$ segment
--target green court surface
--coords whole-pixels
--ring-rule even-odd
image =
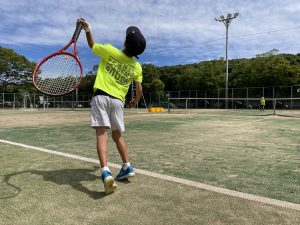
[[[0,224],[24,224],[104,224],[160,224],[164,225],[171,224],[281,224],[300,224],[300,212],[283,208],[258,203],[198,189],[191,187],[141,175],[137,175],[131,182],[118,183],[117,191],[113,194],[107,196],[102,192],[99,177],[98,166],[94,164],[59,156],[52,155],[5,144],[0,144],[1,179],[0,204]]]
[[[300,211],[233,197],[222,194],[139,174],[129,183],[119,183],[116,193],[109,195],[103,194],[97,164],[49,154],[7,144],[0,143],[0,161],[1,175],[0,209],[1,215],[0,224],[187,224],[300,224]],[[139,113],[130,111],[125,114],[126,128],[125,137],[129,149],[130,161],[135,168],[246,193],[299,204],[300,202],[300,119],[266,115],[239,113],[206,112],[191,114],[161,114]],[[30,112],[16,111],[0,111],[0,139],[96,159],[95,140],[95,131],[89,127],[89,111],[34,111]],[[109,140],[109,161],[116,164],[121,162],[113,141]],[[113,175],[117,174],[117,170],[112,167]]]

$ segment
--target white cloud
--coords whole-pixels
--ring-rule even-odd
[[[229,33],[230,37],[229,41],[230,57],[251,57],[258,53],[276,48],[283,52],[299,52],[300,29],[246,36],[239,36],[245,34],[250,34],[296,27],[300,27],[300,2],[296,0],[279,1],[275,0],[217,0],[213,1],[207,0],[126,0],[116,0],[112,1],[96,0],[83,1],[75,0],[54,0],[29,0],[25,1],[13,0],[1,0],[0,8],[1,12],[0,35],[0,44],[9,44],[22,45],[26,44],[43,45],[64,45],[71,36],[75,26],[75,22],[78,17],[86,18],[92,25],[95,39],[100,42],[110,42],[122,46],[126,27],[132,25],[139,26],[147,39],[146,55],[155,57],[160,55],[181,58],[187,62],[203,59],[217,58],[224,56],[225,40],[225,28],[223,24],[216,22],[214,18],[223,14],[239,12],[239,17],[234,20],[230,26]],[[85,39],[81,36],[79,44],[85,44]]]

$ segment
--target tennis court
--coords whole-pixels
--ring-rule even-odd
[[[0,115],[0,166],[1,170],[0,209],[1,215],[0,224],[188,224],[300,224],[300,118],[275,116],[269,111],[264,112],[245,110],[201,110],[191,113],[147,113],[142,110],[129,110],[125,112],[126,130],[124,134],[128,145],[131,164],[137,169],[137,176],[129,182],[118,182],[117,192],[106,196],[102,189],[95,145],[95,131],[89,127],[89,111],[73,111],[39,110],[33,111],[11,110],[1,110]],[[109,144],[109,158],[113,174],[117,174],[120,160],[117,150],[110,139]]]

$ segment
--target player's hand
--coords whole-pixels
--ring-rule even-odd
[[[83,30],[84,28],[85,32],[91,32],[91,25],[85,20],[81,18],[77,20],[77,23],[82,23],[83,26],[82,27]]]
[[[137,103],[138,105],[138,100],[137,102],[135,98],[132,98],[132,99],[129,103],[132,108],[136,107]]]

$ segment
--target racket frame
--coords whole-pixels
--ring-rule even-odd
[[[77,48],[77,40],[80,34],[82,27],[82,23],[79,22],[81,21],[85,21],[82,19],[78,19],[79,23],[77,23],[76,29],[71,39],[67,45],[61,49],[54,53],[46,57],[40,62],[39,62],[34,71],[32,78],[33,83],[36,88],[37,89],[41,92],[47,95],[54,96],[62,96],[67,94],[71,92],[79,86],[81,82],[83,74],[83,68],[78,56]],[[80,75],[79,79],[75,85],[67,91],[62,93],[55,94],[51,93],[48,93],[40,89],[37,85],[35,81],[36,76],[37,78],[37,73],[42,64],[51,58],[52,58],[59,55],[66,55],[75,59],[78,64],[80,68]],[[72,44],[74,45],[73,49],[73,53],[72,53],[65,51],[65,50],[69,48]]]

